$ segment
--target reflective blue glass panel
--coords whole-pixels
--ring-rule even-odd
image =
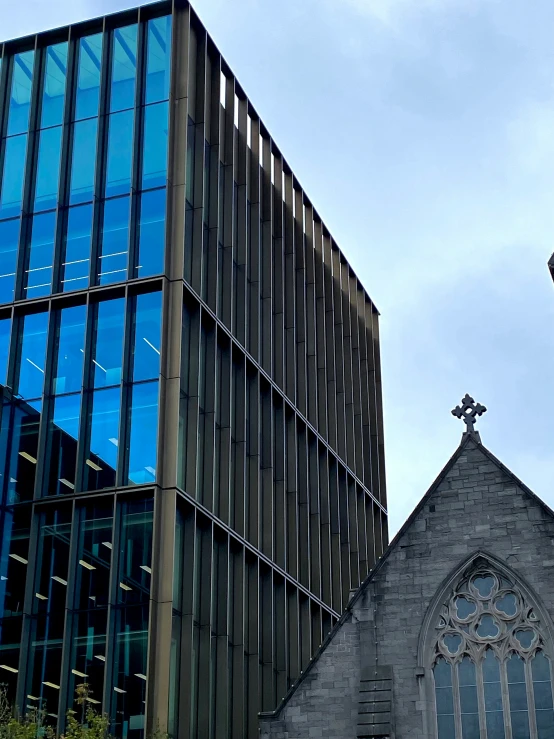
[[[118,601],[127,604],[143,602],[148,603],[150,594],[153,521],[153,499],[151,497],[140,500],[124,502],[119,508],[120,545],[118,575],[119,584],[118,595]]]
[[[90,441],[90,451],[85,462],[85,490],[96,489],[115,486],[118,448],[119,440],[120,397],[121,392],[119,387],[115,388],[95,391],[92,398],[92,407],[89,417]]]
[[[96,569],[90,569],[83,565],[77,569],[76,586],[79,608],[85,610],[92,607],[107,606],[109,601],[109,579],[113,541],[113,500],[108,501],[98,501],[90,504],[80,511],[80,539],[78,557],[79,562],[92,563],[96,564]],[[105,655],[105,651],[101,650],[93,654]]]
[[[134,106],[135,98],[135,90],[137,43],[137,24],[115,29],[113,33],[113,49],[110,106],[110,112],[128,109]]]
[[[29,125],[30,102],[31,98],[34,61],[34,50],[14,55],[10,102],[7,135],[10,136],[28,131]]]
[[[98,305],[92,359],[94,367],[94,384],[95,388],[117,385],[121,382],[122,374],[124,323],[125,317],[125,300],[121,298],[102,302]]]
[[[143,277],[162,273],[164,268],[165,226],[166,198],[166,190],[165,188],[142,193],[140,200],[139,241],[139,246],[137,272],[137,277]]]
[[[34,212],[55,208],[57,203],[60,163],[60,154],[62,134],[62,127],[58,126],[40,132],[38,161],[36,178]]]
[[[53,416],[49,426],[47,465],[48,474],[46,494],[51,495],[71,494],[75,488],[76,472],[77,442],[79,431],[81,400],[81,395],[79,394],[60,396],[55,399]]]
[[[50,212],[33,216],[30,248],[29,265],[27,273],[26,297],[33,298],[50,294],[51,288],[56,222],[56,212]]]
[[[171,16],[165,16],[148,21],[147,44],[146,87],[145,103],[151,103],[169,99],[170,69],[171,43]]]
[[[94,193],[95,167],[96,159],[98,118],[93,118],[75,123],[73,127],[73,143],[70,184],[69,191],[69,201],[70,205],[92,201]]]
[[[100,569],[103,575],[106,565],[95,559],[97,570],[89,571],[90,579],[96,582],[97,586],[90,590],[100,594],[87,596],[87,605],[82,608],[91,608],[95,610],[84,610],[77,613],[73,621],[73,630],[71,664],[67,695],[75,695],[76,686],[83,682],[82,674],[86,675],[86,681],[99,704],[94,706],[100,714],[102,710],[102,690],[104,682],[105,661],[101,659],[106,653],[107,609],[97,607],[102,592],[109,592],[107,587],[102,591],[100,587]],[[81,566],[79,570],[87,570]]]
[[[65,244],[65,256],[62,267],[62,291],[68,291],[87,287],[89,282],[90,258],[93,211],[93,205],[85,205],[69,209],[67,230]]]
[[[0,206],[0,217],[7,217],[19,215],[21,211],[27,142],[28,136],[26,134],[6,139],[5,150],[4,169],[3,173]]]
[[[40,517],[39,537],[37,557],[37,568],[35,584],[36,594],[33,600],[33,612],[54,612],[61,613],[65,610],[67,593],[70,544],[71,540],[71,506],[59,506],[53,507],[49,506]]]
[[[62,646],[64,642],[64,618],[54,617],[47,613],[41,613],[29,621],[30,641],[29,657],[27,663],[28,672],[26,692],[37,699],[36,704],[40,706],[47,705],[50,716],[46,715],[45,722],[51,725],[57,718],[60,693],[59,689],[62,659]],[[59,582],[55,590],[67,590]],[[48,599],[47,595],[40,593],[42,597]],[[57,595],[58,602],[61,597]]]
[[[18,507],[7,509],[5,514],[1,539],[0,586],[0,613],[3,618],[23,613],[24,593],[28,567],[30,530],[30,515],[31,511],[29,506]]]
[[[133,381],[137,381],[158,378],[160,369],[161,323],[162,299],[161,292],[155,292],[137,296],[136,301],[133,352]]]
[[[130,432],[129,469],[128,475],[129,483],[139,484],[153,482],[156,476],[157,429],[158,423],[158,382],[150,382],[134,385],[132,389],[132,398],[130,416]]]
[[[79,44],[75,120],[97,116],[98,112],[99,100],[100,78],[102,55],[103,33],[93,35],[81,38]]]
[[[144,107],[144,129],[143,152],[142,185],[141,189],[145,190],[157,187],[165,186],[167,174],[168,113],[168,103],[164,102]]]
[[[20,335],[21,349],[19,373],[19,380],[17,386],[17,393],[24,398],[41,398],[44,383],[45,361],[48,320],[48,313],[39,313],[25,316],[23,320],[23,327]]]
[[[117,609],[115,641],[112,708],[114,719],[111,729],[115,736],[125,736],[129,739],[143,739],[145,724],[145,708],[147,683],[145,679],[147,668],[149,615],[148,604]]]
[[[82,386],[82,376],[84,356],[85,332],[85,327],[87,311],[86,306],[82,305],[63,309],[60,315],[56,339],[55,353],[56,359],[53,381],[53,394],[59,394],[80,391]]]
[[[17,254],[20,230],[20,219],[0,222],[0,302],[4,303],[13,301],[14,297],[14,290],[17,259]]]
[[[41,118],[41,128],[59,125],[63,122],[64,107],[68,52],[68,42],[64,42],[46,48],[46,65],[43,90]]]
[[[102,285],[125,280],[127,276],[128,250],[129,242],[130,198],[124,197],[106,201],[104,205],[104,217],[102,231],[101,253],[99,257],[98,282]]]
[[[0,320],[0,385],[5,386],[6,384],[7,371],[9,355],[11,328],[11,318],[5,318]]]
[[[133,129],[134,111],[129,110],[109,116],[108,146],[105,196],[109,197],[129,193],[131,185],[131,174],[133,143]]]
[[[4,407],[4,413],[9,421],[9,453],[6,478],[8,497],[8,504],[31,500],[33,498],[38,452],[38,439],[42,405],[40,401],[33,401],[34,408],[25,403],[15,403]],[[4,434],[4,418],[2,424]]]

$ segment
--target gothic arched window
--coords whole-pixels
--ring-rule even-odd
[[[481,559],[462,578],[441,609],[435,624],[435,646],[432,657],[437,737],[441,739],[554,739],[554,712],[552,682],[552,652],[545,625],[537,608],[511,580]]]

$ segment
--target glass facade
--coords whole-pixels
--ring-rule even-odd
[[[255,739],[258,710],[272,710],[308,662],[383,549],[387,540],[377,311],[186,0],[172,4],[162,2],[0,46],[0,599],[0,676],[14,705],[38,707],[61,733],[78,685],[87,684],[89,705],[109,715],[111,734],[121,739],[144,739],[157,728],[187,739]]]

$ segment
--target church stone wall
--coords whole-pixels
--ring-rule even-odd
[[[539,503],[516,485],[512,477],[485,454],[471,438],[461,449],[459,455],[434,491],[425,501],[371,580],[365,586],[333,638],[292,694],[273,718],[263,717],[261,723],[261,739],[308,739],[314,737],[332,737],[336,739],[353,739],[357,737],[389,737],[393,739],[434,739],[426,724],[427,711],[424,699],[422,665],[418,664],[418,648],[420,633],[427,610],[437,591],[452,572],[476,551],[488,552],[507,564],[533,588],[552,618],[554,610],[554,518]],[[376,667],[392,667],[393,687],[391,722],[385,732],[381,716],[366,713],[360,688]]]

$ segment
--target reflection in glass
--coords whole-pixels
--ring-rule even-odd
[[[167,168],[168,117],[168,103],[164,102],[144,107],[144,130],[142,176],[142,190],[166,186]]]
[[[450,665],[444,658],[440,657],[437,662],[434,668],[435,690],[436,708],[438,727],[438,739],[452,739],[455,735],[454,711],[453,700],[452,677],[452,669]]]
[[[10,136],[28,131],[29,123],[30,104],[31,98],[34,61],[34,51],[30,50],[22,53],[16,54],[13,59],[13,67],[7,135]]]
[[[82,305],[63,309],[60,313],[59,322],[56,333],[56,343],[55,348],[56,364],[53,381],[53,392],[57,394],[80,391],[82,384],[82,373],[84,354],[86,306]]]
[[[40,401],[35,401],[32,406],[26,403],[18,403],[6,404],[3,409],[2,426],[2,447],[7,450],[6,459],[7,469],[4,483],[7,489],[7,500],[9,504],[33,499],[38,451],[38,439],[40,420],[41,405]]]
[[[93,209],[92,204],[69,209],[67,231],[65,243],[65,256],[62,266],[62,283],[63,291],[67,291],[85,288],[89,282],[90,260]]]
[[[158,382],[151,382],[133,385],[130,414],[129,471],[129,483],[141,484],[155,481],[156,471],[157,436],[158,414]]]
[[[49,428],[47,466],[49,470],[47,494],[52,495],[70,494],[75,491],[76,471],[77,443],[79,428],[81,397],[80,393],[71,395],[60,396],[55,399],[53,415]]]
[[[6,381],[9,353],[11,330],[11,318],[5,318],[0,320],[0,385],[5,387]]]
[[[98,112],[100,81],[100,75],[102,56],[102,49],[103,33],[93,35],[81,38],[79,44],[77,82],[75,120],[97,116]]]
[[[162,296],[160,291],[136,296],[134,317],[133,366],[132,377],[134,381],[153,379],[158,379],[160,368],[161,326]]]
[[[103,607],[108,605],[109,597],[109,575],[111,563],[113,532],[113,505],[111,501],[95,504],[90,504],[80,510],[80,533],[78,555],[78,565],[76,577],[76,607],[81,610]]]
[[[123,349],[123,342],[125,311],[125,302],[124,298],[100,302],[96,308],[95,334],[93,346],[92,360],[94,367],[94,388],[118,385],[121,380]]]
[[[68,569],[71,533],[71,506],[55,508],[50,507],[41,514],[39,532],[37,556],[37,571],[35,585],[35,596],[33,600],[33,612],[61,612],[65,611],[68,577]]]
[[[105,198],[129,193],[131,188],[131,174],[133,147],[133,133],[134,111],[129,110],[110,115],[108,126],[108,143],[106,173],[106,181]]]
[[[31,510],[30,506],[7,507],[3,523],[1,543],[0,578],[0,613],[3,618],[19,615],[23,613],[26,580],[28,569]]]
[[[118,448],[119,443],[120,387],[112,389],[99,390],[94,392],[92,398],[92,406],[89,416],[90,438],[89,453],[85,461],[85,481],[84,490],[91,490],[115,486]]]
[[[0,216],[4,218],[18,215],[21,213],[27,144],[28,134],[18,136],[7,139],[5,144],[4,165],[1,193],[0,208]]]
[[[19,337],[21,349],[19,375],[19,379],[16,392],[23,398],[41,398],[44,380],[46,345],[48,322],[48,313],[39,313],[25,316],[23,320],[23,327]]]
[[[139,247],[137,271],[136,277],[144,277],[162,273],[164,269],[165,227],[166,192],[164,188],[142,193],[140,200],[139,241]]]
[[[93,118],[87,120],[76,122],[73,127],[73,144],[69,193],[69,201],[71,205],[92,201],[94,192],[98,118]]]
[[[74,696],[76,686],[85,682],[89,687],[90,702],[95,709],[101,712],[102,692],[104,680],[106,645],[107,617],[107,609],[101,608],[77,613],[73,621],[73,631],[71,661],[71,669],[69,675],[68,696]],[[80,710],[78,705],[74,705],[73,710]],[[90,600],[88,605],[94,607]]]
[[[147,44],[146,80],[146,92],[145,103],[149,103],[167,100],[169,96],[170,70],[171,38],[171,16],[165,16],[148,21]]]
[[[484,689],[484,698],[487,732],[488,739],[505,739],[502,693],[499,662],[491,649],[487,649],[482,665]]]
[[[39,148],[36,178],[34,208],[35,212],[46,210],[56,207],[58,191],[60,164],[60,156],[62,133],[62,126],[40,131],[39,138]]]
[[[506,663],[512,731],[514,739],[529,739],[529,726],[527,696],[525,678],[525,669],[523,661],[519,656],[513,653]]]
[[[33,217],[29,259],[29,265],[26,276],[26,297],[32,298],[51,294],[52,272],[56,226],[56,211],[46,213],[40,214]]]
[[[7,697],[10,705],[14,705],[16,701],[16,692],[18,675],[17,672],[19,662],[20,646],[22,638],[22,616],[12,618],[6,618],[0,621],[0,662],[2,667],[0,677],[1,682],[6,686]]]
[[[104,205],[104,218],[102,232],[101,252],[99,259],[98,281],[101,285],[125,280],[127,276],[127,270],[129,239],[130,197],[124,197],[106,201]]]
[[[119,583],[118,594],[118,601],[127,604],[143,602],[148,603],[150,593],[153,508],[153,498],[148,498],[141,500],[124,501],[121,505],[119,566],[118,579]]]
[[[458,674],[463,739],[479,739],[480,735],[475,665],[469,657],[466,655],[458,665]]]
[[[110,112],[124,110],[134,106],[135,98],[136,61],[137,47],[137,24],[115,29],[113,36],[113,48],[110,105]]]
[[[128,739],[141,739],[144,735],[144,718],[146,694],[147,647],[148,641],[148,605],[123,608],[117,610],[113,684],[113,713],[116,717],[112,732],[117,736],[124,736]]]
[[[46,65],[42,100],[41,123],[41,129],[62,124],[63,120],[66,77],[67,73],[68,43],[64,42],[46,48]]]
[[[554,735],[554,709],[552,695],[551,673],[550,662],[543,652],[539,650],[536,654],[531,663],[537,732],[538,739],[551,739]]]
[[[31,643],[29,652],[28,673],[26,695],[32,695],[37,701],[37,705],[46,705],[47,709],[46,722],[50,724],[55,723],[58,716],[58,708],[60,692],[62,653],[64,637],[64,618],[53,618],[48,614],[42,613],[31,620]]]
[[[12,220],[0,222],[0,303],[9,302],[14,301],[15,272],[16,274],[17,254],[20,230],[20,219],[12,219]]]

